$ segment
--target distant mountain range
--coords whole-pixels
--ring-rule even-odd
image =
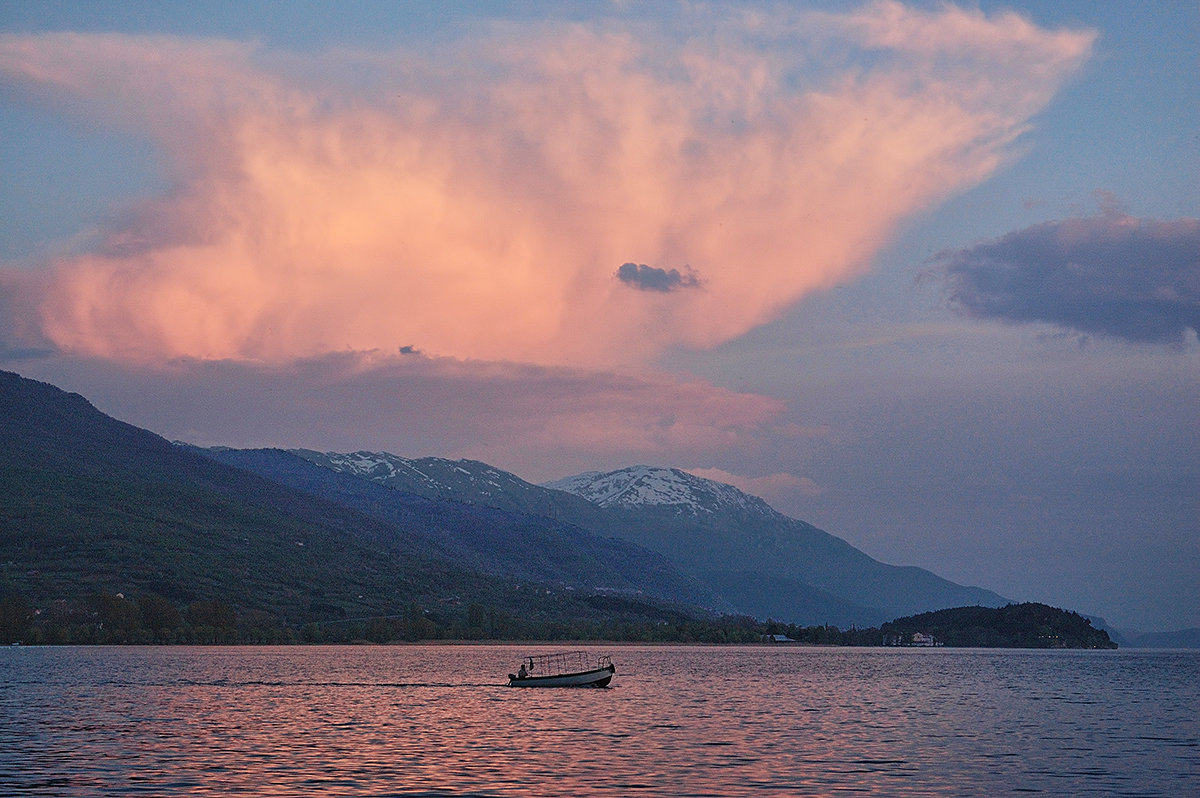
[[[484,463],[361,452],[345,454],[295,450],[196,449],[110,419],[77,395],[0,371],[0,591],[46,600],[90,590],[147,590],[180,602],[217,597],[287,618],[385,613],[404,602],[449,603],[474,600],[526,614],[594,616],[608,606],[586,596],[634,598],[635,613],[736,613],[791,623],[871,626],[905,615],[964,605],[1003,606],[1008,600],[990,591],[954,584],[924,569],[882,564],[829,533],[778,513],[757,497],[676,469],[638,466],[607,473],[587,473],[539,487]]]
[[[401,492],[544,517],[582,529],[600,538],[618,538],[662,555],[717,599],[708,606],[791,623],[872,626],[897,617],[940,608],[967,605],[1003,606],[1008,600],[990,591],[957,585],[920,568],[884,565],[827,532],[774,511],[766,502],[731,486],[698,477],[677,469],[638,466],[607,473],[592,472],[538,486],[482,463],[431,458],[408,459],[385,453],[357,452],[346,454],[294,450],[290,453],[324,468],[375,482]]]
[[[226,465],[260,476],[287,488],[330,502],[405,532],[421,550],[473,572],[529,583],[540,583],[589,592],[647,596],[694,606],[721,608],[720,598],[671,564],[666,557],[619,539],[597,535],[580,527],[522,509],[512,502],[472,503],[446,485],[478,479],[480,491],[508,495],[520,490],[520,479],[475,462],[470,471],[452,462],[433,458],[422,460],[409,476],[426,484],[422,491],[406,491],[387,484],[386,468],[377,469],[375,477],[363,478],[357,468],[342,469],[318,464],[327,456],[274,449],[243,450],[220,448],[193,450]],[[330,462],[357,456],[332,455]],[[446,483],[428,475],[444,476]],[[388,457],[388,465],[400,458]]]

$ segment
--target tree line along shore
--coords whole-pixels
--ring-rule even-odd
[[[0,598],[0,643],[40,645],[185,644],[191,645],[373,643],[456,641],[603,641],[641,643],[749,644],[857,646],[937,645],[955,647],[1112,649],[1117,647],[1106,632],[1076,613],[1036,603],[1012,604],[1002,608],[960,607],[901,618],[874,627],[842,629],[830,624],[806,626],[735,616],[700,618],[622,597],[590,596],[597,612],[590,618],[523,617],[476,601],[459,606],[429,608],[413,602],[393,614],[349,618],[335,607],[311,607],[308,619],[288,623],[262,610],[236,608],[223,600],[202,600],[180,606],[154,593],[129,598],[122,594],[97,593],[79,601],[60,600],[37,608],[19,596]]]

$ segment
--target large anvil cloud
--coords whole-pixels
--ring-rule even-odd
[[[673,24],[605,22],[478,29],[460,42],[427,51],[289,53],[250,43],[170,37],[57,33],[0,36],[0,78],[13,94],[150,138],[159,149],[170,190],[112,217],[103,245],[45,264],[41,274],[6,274],[22,324],[61,351],[145,363],[180,357],[278,362],[340,351],[392,351],[409,344],[435,356],[603,367],[649,362],[668,346],[714,346],[771,319],[806,294],[854,276],[903,218],[988,177],[1010,156],[1010,144],[1091,52],[1093,32],[1042,30],[1017,14],[986,15],[949,6],[930,12],[883,1],[846,14],[689,9]],[[647,264],[689,264],[702,279],[702,291],[630,290],[612,271],[632,256]]]

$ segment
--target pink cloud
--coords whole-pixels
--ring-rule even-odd
[[[408,456],[432,455],[483,460],[533,480],[546,480],[593,468],[614,468],[645,461],[697,461],[711,458],[714,451],[733,456],[754,454],[784,426],[785,403],[775,399],[731,391],[703,381],[661,374],[641,376],[567,368],[425,357],[417,354],[347,353],[269,365],[237,361],[180,360],[157,369],[96,359],[57,358],[25,362],[22,373],[82,393],[102,410],[167,437],[205,445],[304,447],[325,450],[385,450]]]
[[[440,54],[331,52],[308,60],[239,42],[71,33],[0,37],[0,76],[29,96],[150,135],[164,154],[174,190],[131,211],[102,248],[59,259],[36,304],[41,332],[63,351],[144,363],[179,357],[280,362],[333,352],[415,347],[438,356],[608,368],[643,366],[669,346],[715,346],[771,319],[802,296],[859,274],[901,219],[989,176],[1009,155],[1009,144],[1089,53],[1091,33],[1045,31],[1012,14],[987,17],[949,7],[930,13],[882,2],[850,15],[755,15],[693,10],[690,22],[711,33],[679,43],[667,31],[612,23],[489,29]],[[888,53],[872,68],[797,78],[816,40],[853,52]],[[627,261],[696,276],[688,291],[644,291],[614,277]],[[367,89],[352,76],[370,73]]]

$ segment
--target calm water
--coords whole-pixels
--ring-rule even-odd
[[[511,690],[502,684],[527,649],[508,646],[419,646],[405,647],[171,648],[11,648],[0,650],[0,795],[809,795],[864,791],[887,795],[974,795],[1040,792],[1056,795],[1200,795],[1200,652],[1067,652],[776,648],[607,647],[618,669],[612,688],[604,690]]]

